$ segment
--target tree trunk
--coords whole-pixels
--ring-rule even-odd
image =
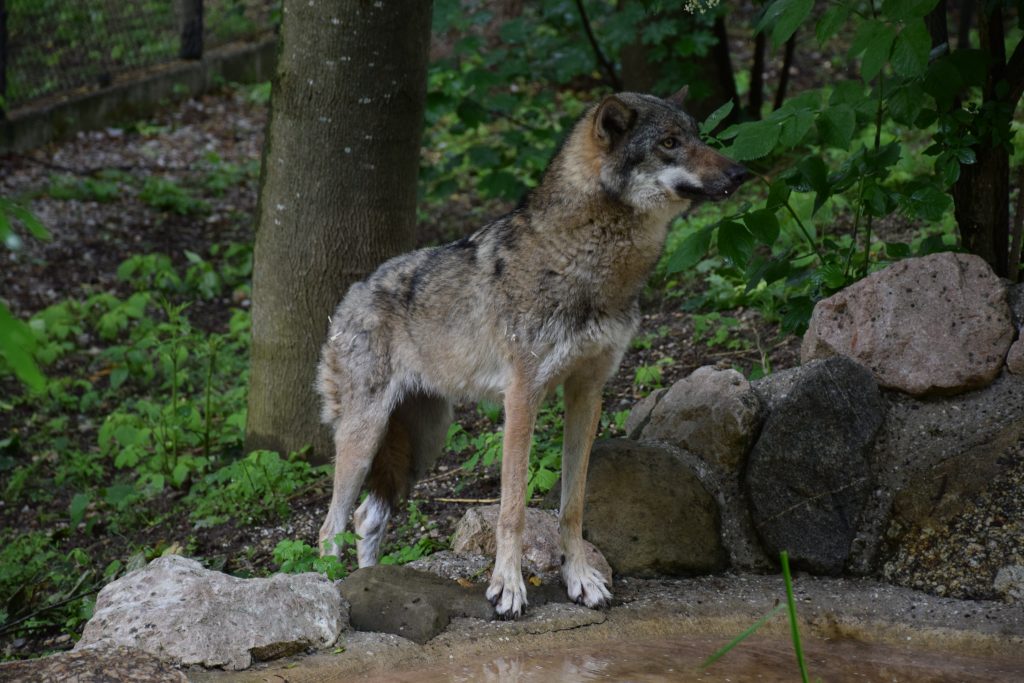
[[[315,371],[330,315],[350,285],[371,273],[380,262],[414,246],[416,186],[424,105],[431,2],[365,2],[285,0],[277,70],[272,93],[271,114],[263,156],[254,257],[251,369],[246,448],[290,452],[312,443],[314,461],[325,462],[333,452],[328,431],[319,421],[319,400],[314,389]]]
[[[974,147],[976,163],[961,166],[959,178],[952,188],[955,215],[964,248],[984,258],[998,275],[1004,277],[1008,275],[1010,217],[1009,212],[1009,134],[1010,118],[1019,98],[1022,80],[1020,43],[1011,61],[1011,68],[1007,69],[1002,12],[997,7],[989,12],[979,11],[979,37],[982,50],[989,54],[991,63],[983,90],[983,105],[994,105],[991,122]]]

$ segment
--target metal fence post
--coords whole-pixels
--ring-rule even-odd
[[[8,38],[7,31],[7,13],[5,0],[0,0],[0,122],[6,118],[7,77],[6,79],[7,69]]]
[[[181,42],[179,54],[180,58],[197,60],[202,58],[203,52],[203,0],[181,0],[183,19],[181,33]]]

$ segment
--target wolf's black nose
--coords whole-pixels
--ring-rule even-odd
[[[732,164],[726,169],[725,174],[734,185],[734,186],[738,186],[750,179],[752,175],[746,167],[738,164]]]

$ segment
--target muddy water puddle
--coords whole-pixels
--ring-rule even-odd
[[[701,662],[724,643],[723,639],[685,637],[673,639],[600,643],[536,656],[526,652],[467,663],[453,662],[445,666],[422,667],[412,671],[383,673],[362,679],[376,683],[494,682],[499,683],[568,683],[598,681],[627,681],[639,683],[656,683],[688,681],[726,681],[730,683],[798,682],[800,678],[790,641],[773,638],[750,638],[703,672],[699,667]],[[965,656],[849,641],[830,641],[809,638],[804,647],[811,679],[825,683],[923,683],[1024,682],[1024,658]]]

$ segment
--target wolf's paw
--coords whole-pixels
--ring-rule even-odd
[[[568,562],[562,566],[562,577],[567,589],[568,596],[573,602],[591,608],[598,608],[607,606],[610,602],[612,596],[601,573],[584,561],[578,562]]]
[[[333,556],[341,558],[341,548],[334,540],[337,535],[344,531],[344,527],[339,528],[333,524],[330,515],[327,520],[323,523],[319,532],[319,548],[321,557]]]
[[[495,608],[496,615],[499,619],[510,620],[518,619],[523,613],[527,605],[526,590],[521,571],[501,572],[496,567],[492,575],[491,581],[486,593],[487,598]]]

